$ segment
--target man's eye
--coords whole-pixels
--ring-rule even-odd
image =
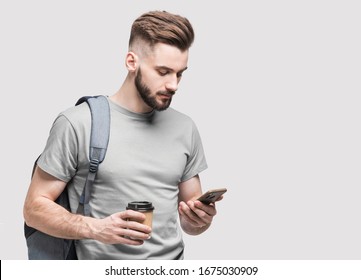
[[[159,75],[164,76],[168,74],[168,71],[158,71]]]

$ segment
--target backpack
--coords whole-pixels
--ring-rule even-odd
[[[105,96],[85,96],[79,99],[74,106],[76,106],[86,101],[91,111],[91,131],[89,157],[89,169],[81,197],[80,198],[77,213],[86,216],[90,216],[90,193],[95,179],[99,164],[104,160],[109,140],[110,126],[110,113],[109,104]],[[75,248],[75,240],[58,238],[53,236],[48,235],[34,228],[30,227],[24,223],[24,233],[28,250],[28,256],[29,260],[37,259],[38,260],[72,260],[77,259]],[[70,211],[70,206],[67,187],[63,191],[55,202]],[[34,164],[32,176],[34,171],[40,155]]]

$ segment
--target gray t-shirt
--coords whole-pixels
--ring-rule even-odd
[[[178,218],[178,184],[191,178],[207,168],[206,162],[199,133],[193,121],[188,117],[171,108],[161,112],[155,111],[145,114],[138,114],[127,110],[117,105],[108,99],[111,111],[111,124],[109,144],[105,160],[100,164],[96,179],[92,190],[90,202],[92,217],[103,218],[116,212],[124,211],[128,202],[135,201],[151,201],[155,208],[154,212],[152,237],[140,246],[132,246],[120,244],[112,245],[105,244],[91,239],[79,240],[76,247],[79,259],[172,259],[183,258],[183,252],[184,246]],[[38,162],[39,167],[46,172],[63,181],[68,182],[71,209],[74,214],[78,206],[79,197],[83,189],[88,169],[89,145],[91,120],[89,107],[86,103],[68,109],[57,117],[52,127],[45,149]]]

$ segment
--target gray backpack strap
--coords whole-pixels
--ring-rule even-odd
[[[110,110],[108,101],[105,96],[99,95],[101,96],[89,97],[84,97],[79,100],[76,105],[80,104],[86,100],[91,112],[91,132],[90,139],[89,162],[89,169],[82,195],[79,200],[79,205],[77,211],[78,214],[89,216],[90,214],[90,206],[89,204],[91,191],[98,169],[99,164],[104,160],[109,140],[110,128]]]

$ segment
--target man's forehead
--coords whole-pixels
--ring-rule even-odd
[[[188,50],[182,51],[174,46],[159,43],[154,46],[151,56],[150,54],[150,59],[153,60],[153,64],[158,67],[168,68],[175,71],[183,71],[187,69],[188,57]]]

